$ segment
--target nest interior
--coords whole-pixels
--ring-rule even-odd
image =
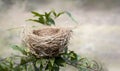
[[[42,57],[49,56],[49,57],[56,56],[61,52],[65,49],[64,48],[68,46],[69,38],[70,40],[71,30],[63,28],[53,27],[45,27],[47,28],[43,28],[36,30],[32,30],[32,33],[27,34],[25,40],[26,45],[27,43],[27,47],[29,47],[32,53],[38,57]]]
[[[44,36],[42,37],[47,36],[51,36],[56,34],[59,33],[60,29],[56,28],[42,28],[44,29],[34,30],[33,29],[33,34],[34,34],[38,36]]]

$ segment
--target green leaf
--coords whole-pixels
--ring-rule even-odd
[[[52,71],[52,67],[53,68],[50,62],[48,62],[48,65],[47,63],[49,71]]]
[[[79,71],[90,71],[90,70],[84,67],[79,67]],[[91,69],[91,71],[92,71],[92,70]]]
[[[50,62],[53,67],[54,61],[55,63],[55,58],[51,58],[50,61]]]
[[[33,21],[38,23],[45,24],[45,22],[44,17],[40,17],[40,18],[37,19],[39,20],[33,19],[28,19],[28,21]]]
[[[55,25],[55,23],[53,19],[52,18],[48,18],[47,21],[47,25]]]
[[[28,63],[32,61],[34,61],[34,59],[29,57],[21,57],[20,65],[22,65]]]
[[[47,63],[47,59],[43,58],[41,58],[41,61],[43,66]]]
[[[58,13],[56,17],[58,17],[66,12],[61,12],[59,13]]]
[[[33,16],[37,16],[40,17],[44,16],[44,15],[37,13],[39,12],[32,11],[31,13],[35,15]]]
[[[43,64],[42,63],[41,59],[38,59],[36,62],[36,66],[39,67],[41,67],[39,66]]]
[[[48,12],[45,12],[45,16],[47,20],[50,16],[51,12],[47,13]]]
[[[60,66],[59,66],[55,64],[54,65],[52,69],[52,71],[59,71],[60,70]]]
[[[2,61],[0,61],[0,71],[11,71],[13,68],[13,64],[14,64],[12,60],[12,58],[6,58]]]
[[[73,60],[77,60],[78,58],[77,59],[77,54],[72,51],[69,53],[69,55],[72,61]]]
[[[39,71],[39,68],[37,68],[36,63],[36,61],[33,61],[35,62],[31,62],[33,63],[34,71]]]
[[[21,47],[18,46],[18,45],[14,45],[11,47],[15,50],[17,50],[21,52],[22,54],[27,55],[27,51],[26,53],[25,48]]]
[[[27,70],[25,71],[34,71],[33,68],[34,70],[32,63],[28,63],[30,64],[27,64]],[[17,71],[17,70],[16,69],[16,71]]]
[[[53,71],[59,71],[60,68],[58,67],[54,67]]]
[[[71,13],[67,11],[64,12],[70,17],[72,17]]]
[[[80,58],[79,61],[81,61],[85,60],[85,58]]]
[[[43,66],[44,65],[40,64],[40,69],[38,70],[43,71],[42,68],[43,70]]]
[[[66,11],[63,13],[66,13],[71,19],[71,20],[77,24],[79,24],[72,16],[70,12]]]
[[[57,16],[56,12],[53,10],[52,12],[55,17]]]
[[[15,58],[8,58],[6,59],[9,65],[9,68],[12,69],[14,64],[13,59]]]
[[[39,19],[39,23],[45,24],[45,22],[44,17],[40,17]]]
[[[28,19],[28,21],[32,21],[40,23],[40,21],[35,19]]]
[[[66,64],[65,60],[61,57],[56,57],[55,59],[55,63],[59,66],[63,66],[63,68]]]

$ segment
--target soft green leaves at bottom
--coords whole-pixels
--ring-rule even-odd
[[[55,60],[55,58],[51,58],[50,61],[50,62],[53,67]]]
[[[0,61],[0,71],[59,71],[61,67],[65,67],[66,65],[67,64],[73,66],[79,70],[80,71],[101,71],[104,69],[101,69],[100,65],[95,61],[89,60],[89,59],[78,56],[74,51],[70,51],[66,48],[67,49],[63,49],[65,50],[57,56],[55,57],[43,57],[39,58],[35,57],[32,53],[23,48],[16,45],[15,44],[12,48],[19,51],[24,55],[22,56],[18,56],[19,60],[18,58],[19,62],[18,60],[19,64],[18,62],[17,64],[15,63],[17,60],[15,56],[13,60],[11,57],[10,59],[8,58],[2,61]]]
[[[55,62],[58,66],[63,66],[63,68],[66,64],[65,60],[61,57],[56,57]]]
[[[21,60],[20,65],[22,65],[28,63],[32,61],[34,61],[34,59],[27,57],[21,57]]]
[[[69,53],[69,55],[71,60],[77,60],[78,58],[77,59],[77,54],[72,51]]]

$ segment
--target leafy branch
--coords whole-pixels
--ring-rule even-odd
[[[70,65],[74,66],[76,68],[80,71],[102,71],[102,69],[101,65],[99,65],[96,61],[90,60],[89,59],[78,56],[74,51],[69,51],[66,47],[62,53],[61,53],[56,57],[45,57],[37,58],[31,53],[29,52],[31,51],[25,51],[29,49],[23,49],[23,47],[20,47],[16,45],[15,44],[12,48],[21,52],[22,54],[22,56],[16,56],[18,55],[11,57],[7,58],[1,61],[0,62],[0,71],[17,71],[15,70],[20,71],[59,71],[61,67],[65,67],[67,64]],[[15,62],[17,61],[20,63]]]

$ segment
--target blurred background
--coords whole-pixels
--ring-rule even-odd
[[[31,11],[36,11],[42,13],[46,11],[46,12],[51,10],[54,9],[59,12],[62,11],[69,11],[79,24],[74,23],[67,15],[64,15],[56,19],[56,24],[59,26],[69,27],[73,27],[77,26],[77,28],[73,29],[73,32],[71,40],[69,47],[72,51],[73,50],[79,54],[95,59],[99,60],[100,61],[105,65],[108,70],[109,71],[120,71],[120,0],[0,0],[0,50],[0,56],[3,57],[11,55],[11,53],[14,53],[10,47],[13,44],[20,44],[21,42],[21,31],[23,28],[23,27],[27,25],[28,26],[34,25],[34,22],[27,22],[26,20],[33,17],[32,16]],[[70,69],[66,69],[69,71],[70,71]],[[75,71],[74,69],[71,71]]]

